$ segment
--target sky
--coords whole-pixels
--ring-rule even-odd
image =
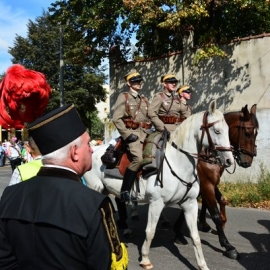
[[[12,64],[11,60],[12,56],[8,52],[8,47],[13,47],[16,34],[23,37],[27,37],[27,25],[30,20],[35,21],[36,17],[42,16],[43,10],[47,11],[47,10],[51,3],[56,2],[53,0],[0,0],[0,50],[0,74],[4,73]]]

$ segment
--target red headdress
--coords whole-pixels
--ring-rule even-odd
[[[7,69],[6,75],[0,84],[0,125],[7,129],[12,128],[20,129],[24,127],[25,123],[34,121],[34,120],[42,115],[48,103],[51,90],[51,88],[46,81],[44,74],[33,70],[29,70],[19,64],[15,64]]]

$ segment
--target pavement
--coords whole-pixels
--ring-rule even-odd
[[[227,207],[227,216],[228,220],[225,229],[225,233],[229,241],[237,250],[240,256],[238,260],[229,259],[223,255],[223,249],[220,245],[216,234],[215,227],[209,216],[207,218],[208,223],[214,229],[209,233],[200,232],[201,241],[204,255],[209,269],[214,270],[270,270],[270,211],[257,209],[237,208]],[[186,228],[181,228],[189,244],[184,246],[175,245],[173,241],[174,235],[172,227],[163,228],[162,224],[158,224],[149,255],[155,269],[160,270],[185,270],[189,269],[193,270],[198,269],[196,263],[193,247]],[[138,209],[140,219],[138,221],[128,220],[129,227],[134,231],[134,237],[130,239],[121,238],[128,245],[129,261],[129,270],[139,270],[143,269],[139,265],[141,249],[145,236],[145,231],[147,220],[147,216],[148,204],[139,204]],[[0,167],[0,195],[8,184],[11,174],[11,170],[10,165],[4,167]],[[176,219],[181,211],[178,206],[163,209],[165,214],[172,224]]]

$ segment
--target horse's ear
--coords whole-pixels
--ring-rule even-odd
[[[210,114],[213,114],[215,112],[216,108],[216,100],[214,100],[210,102],[209,109]]]
[[[241,110],[243,114],[243,117],[244,121],[249,121],[250,119],[250,115],[248,109],[248,105],[244,105],[246,106],[241,108],[243,109]]]
[[[255,115],[256,115],[257,104],[254,104],[251,108],[250,112]]]

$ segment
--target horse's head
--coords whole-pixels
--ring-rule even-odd
[[[224,118],[224,116],[220,111],[216,109],[216,102],[212,101],[209,106],[208,112],[204,112],[203,121],[201,128],[201,147],[207,148],[220,163],[222,166],[228,167],[232,165],[234,161],[230,144],[228,130],[228,126]]]
[[[190,116],[178,126],[176,130],[172,133],[170,138],[170,142],[172,146],[183,152],[187,153],[192,156],[202,158],[202,149],[207,150],[207,151],[213,159],[221,165],[226,167],[230,166],[234,163],[234,159],[232,154],[232,150],[230,144],[228,130],[228,126],[224,118],[224,116],[220,111],[216,109],[216,101],[212,101],[209,106],[209,110],[207,112],[199,113],[194,114]]]
[[[229,112],[224,115],[226,121],[229,127],[229,134],[230,142],[233,148],[233,154],[239,166],[246,168],[251,166],[252,162],[253,162],[253,158],[257,153],[256,149],[257,147],[255,142],[258,132],[259,125],[256,116],[256,103],[251,108],[250,113],[248,110],[248,106],[243,107],[240,112]]]

